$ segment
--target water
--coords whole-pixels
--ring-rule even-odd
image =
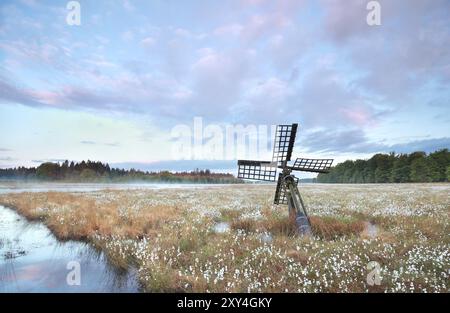
[[[134,272],[121,272],[109,264],[104,254],[96,250],[88,244],[75,241],[59,242],[43,223],[30,222],[10,209],[0,206],[0,292],[138,292],[139,288]],[[70,192],[86,192],[104,190],[156,189],[169,188],[220,188],[224,185],[204,184],[179,184],[135,183],[122,184],[112,183],[55,183],[0,181],[0,194],[24,192],[45,192],[49,191]],[[81,282],[80,286],[67,284],[67,276],[74,268],[66,268],[71,261],[79,262],[80,266]]]
[[[366,229],[367,233],[370,238],[376,238],[378,235],[378,227],[374,224],[372,222],[368,222],[367,224],[367,228]]]
[[[134,271],[120,271],[109,264],[103,253],[97,251],[88,244],[75,241],[59,242],[43,224],[35,222],[30,222],[10,209],[0,206],[0,292],[135,292],[139,291],[137,280]],[[66,268],[71,260],[80,263],[80,285],[68,285],[67,276],[73,271],[74,267]]]
[[[229,223],[227,222],[217,222],[213,227],[213,231],[217,233],[227,233],[231,231],[231,228]],[[260,233],[260,238],[261,242],[268,244],[272,243],[273,239],[272,235],[269,233],[265,232],[261,234]]]
[[[225,233],[230,231],[230,224],[226,222],[218,222],[220,223],[216,223],[213,228],[214,232],[219,233]]]
[[[267,243],[268,244],[272,243],[273,239],[272,235],[269,233],[265,232],[260,235],[260,238],[263,243]]]
[[[66,183],[24,182],[0,181],[0,194],[24,192],[45,192],[49,191],[70,192],[87,192],[111,189],[109,190],[124,190],[137,189],[139,190],[154,189],[183,188],[209,188],[213,187],[218,188],[222,188],[224,184],[219,185],[217,184],[182,184],[176,183],[172,184],[156,183],[80,183]]]
[[[370,221],[366,221],[368,222],[364,222],[365,227],[363,233],[361,234],[365,237],[367,237],[373,239],[379,236],[379,227],[375,224]]]

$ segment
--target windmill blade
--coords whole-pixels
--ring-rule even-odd
[[[328,173],[333,161],[333,159],[313,159],[297,158],[293,165],[289,167],[291,170],[300,171],[310,172],[323,173]]]
[[[284,177],[285,177],[281,172],[278,177],[274,200],[274,204],[280,205],[283,204],[287,204],[286,186],[284,182]],[[293,177],[295,186],[297,186],[299,181],[299,179],[295,177]]]
[[[242,160],[238,160],[238,178],[256,180],[275,182],[277,168],[276,165],[278,164],[268,161],[264,161]]]
[[[289,125],[277,125],[274,143],[273,153],[272,160],[273,162],[277,162],[277,164],[281,163],[285,161],[290,161],[297,130],[298,124],[295,124]]]

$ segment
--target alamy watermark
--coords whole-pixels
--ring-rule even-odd
[[[79,1],[70,1],[66,4],[66,8],[68,11],[66,18],[66,23],[70,26],[77,26],[81,25],[81,5]],[[366,17],[366,21],[369,26],[381,26],[381,5],[379,1],[369,1],[366,5],[366,9],[369,11]]]
[[[66,18],[66,23],[70,26],[80,26],[81,24],[81,6],[79,2],[80,1],[69,1],[66,6],[66,8],[68,11]]]
[[[81,267],[79,262],[77,261],[71,261],[67,263],[66,268],[69,272],[66,276],[66,281],[67,285],[72,286],[80,286],[81,284]]]
[[[377,1],[369,1],[366,6],[366,9],[370,11],[369,12],[366,17],[366,21],[369,26],[380,26],[381,24],[381,6],[379,2]]]
[[[240,158],[267,158],[271,153],[271,139],[275,136],[276,125],[258,125],[250,124],[246,125],[238,124],[212,124],[204,125],[202,117],[194,117],[192,126],[185,124],[179,124],[172,128],[171,134],[172,146],[172,159],[177,160],[234,160]]]
[[[381,276],[380,271],[381,273],[381,267],[379,263],[375,261],[372,261],[368,263],[366,268],[369,272],[366,277],[366,281],[369,286],[372,286],[377,285],[377,286],[381,285]]]

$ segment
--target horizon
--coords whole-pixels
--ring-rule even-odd
[[[38,165],[28,167],[22,166],[18,166],[7,168],[0,167],[0,169],[7,170],[22,167],[29,169],[36,168],[45,163],[52,163],[57,164],[60,166],[65,162],[78,164],[85,162],[101,163],[108,166],[112,169],[128,171],[132,169],[146,173],[152,173],[169,172],[174,174],[181,173],[191,173],[197,171],[203,171],[208,170],[215,174],[231,174],[236,176],[238,170],[217,170],[206,167],[197,167],[190,169],[185,169],[185,165],[183,165],[177,169],[170,169],[160,168],[160,162],[155,164],[149,163],[112,163],[104,162],[100,160],[57,160],[53,159],[48,161],[43,162]],[[360,159],[350,159],[339,162],[334,162],[331,168],[335,167],[339,164],[349,161],[355,162],[356,161],[366,161],[379,154],[400,156],[405,154],[410,155],[416,153],[425,153],[427,156],[433,153],[450,150],[447,147],[430,152],[420,151],[414,151],[410,153],[398,153],[394,151],[386,153],[380,153],[374,154],[368,158]],[[310,173],[306,173],[307,177],[304,175],[300,178],[307,180],[317,178],[316,174]],[[232,161],[224,161],[229,164],[234,165],[234,160]],[[200,161],[202,165],[205,162]]]
[[[201,118],[204,131],[210,124],[223,136],[227,125],[266,126],[266,130],[258,133],[267,149],[272,142],[270,126],[295,122],[300,124],[292,157],[333,158],[336,164],[349,159],[366,159],[377,153],[410,153],[416,151],[432,152],[450,147],[450,45],[449,1],[381,1],[381,24],[372,26],[367,23],[367,0],[346,1],[344,5],[336,1],[284,1],[274,2],[259,0],[218,2],[102,1],[79,1],[81,25],[68,25],[67,1],[3,1],[0,5],[0,131],[4,134],[0,143],[0,168],[29,167],[51,160],[98,160],[110,164],[174,171],[187,171],[199,168],[236,173],[238,158],[270,160],[270,149],[254,155],[248,151],[249,142],[233,143],[231,155],[221,157],[196,154],[195,146],[192,155],[173,155],[174,129],[180,126],[194,130],[192,137],[195,142],[195,118]],[[212,140],[202,132],[204,146]],[[303,174],[301,178],[310,178],[312,174]],[[231,147],[224,142],[225,151]]]

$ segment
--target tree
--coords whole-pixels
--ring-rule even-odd
[[[354,171],[352,179],[353,184],[354,183],[364,183],[364,179],[363,172],[366,165],[366,161],[362,160],[356,160],[354,163]]]
[[[60,171],[61,173],[61,177],[64,178],[65,178],[69,170],[69,164],[68,160],[66,160],[62,163]]]
[[[55,163],[48,162],[41,164],[36,170],[36,176],[41,179],[57,179],[59,176],[59,172],[60,168],[58,163]]]
[[[422,157],[423,158],[418,158],[413,161],[411,165],[411,181],[416,182],[431,182],[432,178],[430,174],[430,170],[429,163],[426,158]]]
[[[430,163],[433,181],[437,181],[441,182],[446,181],[447,176],[446,173],[447,167],[450,162],[450,153],[448,149],[443,149],[429,154],[428,158],[430,161]]]
[[[378,183],[384,183],[389,182],[390,175],[391,173],[392,164],[394,159],[392,155],[380,154],[378,154],[373,157],[374,158],[376,163],[375,178],[375,182]]]
[[[342,183],[351,183],[351,180],[353,176],[354,168],[354,162],[350,160],[346,161],[341,165],[343,173],[342,178]]]
[[[396,159],[393,164],[393,165],[390,178],[390,182],[395,183],[402,183],[409,182],[410,180],[410,166],[408,160],[408,156],[405,154],[400,154]]]
[[[79,176],[81,180],[85,180],[89,181],[93,180],[97,178],[97,174],[94,170],[87,168],[86,168],[82,170]]]
[[[424,152],[420,151],[409,154],[397,154],[393,153],[387,154],[377,154],[367,160],[346,161],[331,168],[329,174],[319,174],[317,178],[317,182],[324,183],[378,183],[393,182],[391,183],[420,182],[443,181],[449,180],[448,175],[448,167],[450,164],[450,153],[448,149],[442,149],[428,155]]]

